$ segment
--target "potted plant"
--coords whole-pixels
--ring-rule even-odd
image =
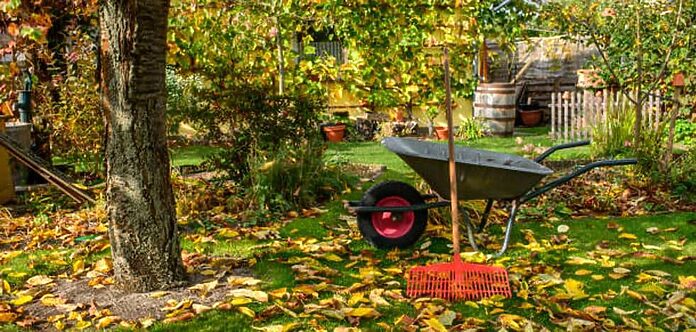
[[[543,109],[536,103],[530,103],[526,104],[519,104],[519,114],[523,125],[528,127],[532,127],[537,125],[541,122],[543,115]]]
[[[444,140],[448,139],[449,133],[449,131],[447,127],[437,126],[439,127],[435,127],[436,137],[440,140]]]
[[[348,116],[348,112],[337,112],[333,114],[332,121],[322,124],[321,127],[324,136],[327,141],[331,142],[342,142],[345,136],[346,127],[345,122],[347,122]]]

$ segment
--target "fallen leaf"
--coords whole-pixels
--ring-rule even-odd
[[[14,323],[18,316],[16,313],[8,312],[0,312],[0,323]]]
[[[361,307],[359,308],[351,308],[346,310],[345,312],[346,316],[355,317],[373,318],[381,316],[379,312],[373,308],[365,307]]]
[[[620,239],[636,240],[637,238],[637,236],[633,234],[627,233],[621,233],[619,236]]]
[[[38,275],[33,277],[32,277],[27,280],[26,283],[32,286],[38,286],[50,284],[53,280],[53,279],[47,276],[43,275]]]
[[[116,316],[107,316],[99,319],[95,327],[99,329],[103,329],[116,322],[120,320],[120,318]]]
[[[575,275],[580,276],[584,276],[592,274],[593,272],[589,270],[584,269],[580,269],[575,272]]]
[[[249,318],[254,318],[255,316],[255,312],[247,307],[237,307],[237,310],[241,313],[245,315],[251,317]]]
[[[193,304],[192,307],[193,311],[197,314],[200,314],[208,311],[212,309],[211,307],[205,305],[197,304]]]
[[[22,295],[11,301],[12,304],[16,306],[21,306],[32,301],[33,299],[33,297],[29,295]]]
[[[257,327],[251,326],[255,330],[267,332],[290,332],[298,328],[301,325],[298,323],[287,323],[289,324],[277,325],[271,325],[263,327]]]
[[[437,319],[435,318],[431,318],[424,321],[424,323],[432,330],[430,331],[441,332],[447,332],[447,328]]]
[[[268,294],[262,291],[253,290],[245,289],[236,289],[228,292],[228,295],[234,297],[245,297],[253,299],[260,302],[268,302]]]

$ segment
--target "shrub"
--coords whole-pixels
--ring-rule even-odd
[[[38,114],[42,115],[51,114],[45,117],[49,120],[51,128],[51,147],[53,155],[81,165],[88,171],[95,174],[103,173],[103,122],[99,105],[99,93],[94,75],[96,68],[93,49],[87,36],[79,36],[73,54],[72,62],[68,67],[67,77],[56,77],[55,85],[58,96],[58,103],[51,103],[49,97],[39,104]]]
[[[688,147],[692,147],[696,146],[696,123],[685,119],[678,119],[675,125],[675,132],[674,141],[682,143]],[[668,128],[665,129],[668,130]]]
[[[215,112],[200,112],[193,120],[206,129],[211,137],[222,144],[224,149],[207,161],[216,168],[224,172],[224,177],[234,182],[240,196],[244,198],[248,206],[257,216],[264,216],[274,212],[281,212],[310,206],[344,185],[345,180],[336,169],[327,166],[322,157],[324,148],[319,130],[319,115],[326,105],[320,98],[304,95],[274,96],[270,90],[263,87],[246,87],[225,92],[224,97],[217,100],[224,102]]]
[[[459,127],[456,133],[456,136],[464,140],[476,140],[485,136],[486,131],[486,127],[485,123],[481,120],[476,118],[466,118],[461,122]]]
[[[592,129],[593,142],[591,148],[592,154],[596,156],[612,156],[627,152],[633,139],[633,125],[635,121],[635,110],[627,105],[615,107],[612,102],[606,112],[606,121],[600,121],[596,123]]]
[[[195,74],[189,75],[181,75],[172,67],[167,67],[166,74],[166,83],[168,95],[167,104],[167,125],[168,134],[173,135],[178,134],[180,125],[185,122],[191,122],[192,118],[195,118],[195,114],[205,112],[208,106],[204,98],[200,98],[205,92],[201,77]]]

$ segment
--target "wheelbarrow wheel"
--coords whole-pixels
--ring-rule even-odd
[[[364,238],[371,244],[379,249],[405,248],[414,244],[423,234],[427,225],[428,213],[426,209],[417,211],[397,212],[371,212],[359,213],[357,217],[359,229]],[[425,203],[420,193],[414,188],[406,183],[394,181],[386,181],[378,184],[369,189],[364,195],[361,202],[361,206],[394,207],[406,207]]]

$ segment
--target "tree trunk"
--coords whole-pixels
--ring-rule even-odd
[[[100,57],[102,105],[106,131],[106,163],[107,177],[106,200],[115,279],[118,285],[127,291],[140,292],[166,288],[181,284],[185,277],[178,239],[174,199],[170,179],[170,163],[166,145],[165,116],[166,98],[165,75],[167,20],[169,0],[110,0],[101,2],[99,12],[101,36]]]

